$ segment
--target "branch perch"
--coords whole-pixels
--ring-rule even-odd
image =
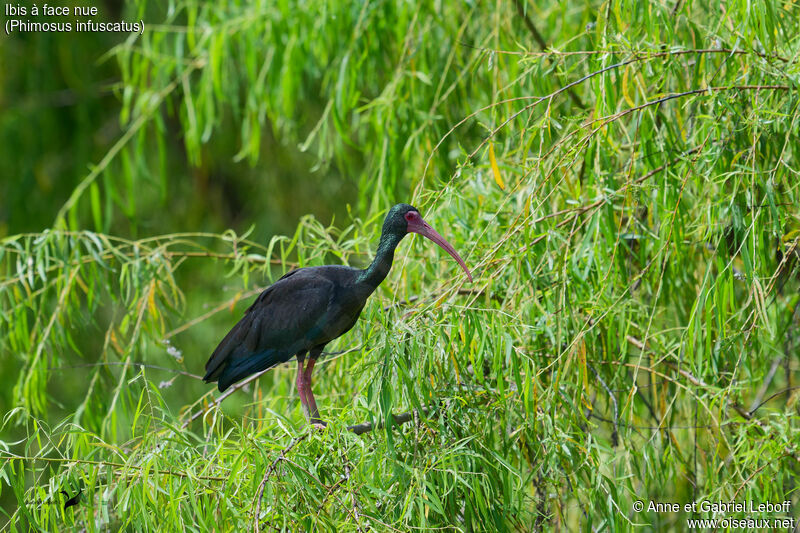
[[[370,422],[365,422],[359,424],[348,426],[347,430],[351,431],[357,435],[360,435],[383,427],[384,426],[383,422],[378,422],[377,426]],[[394,425],[401,425],[414,419],[415,414],[419,411],[413,410],[411,411],[402,413],[398,415],[391,415]],[[422,412],[428,413],[428,408],[423,408]]]

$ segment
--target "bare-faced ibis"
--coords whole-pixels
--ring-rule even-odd
[[[471,282],[472,277],[464,262],[451,245],[428,224],[422,218],[417,209],[407,204],[397,204],[391,208],[385,219],[376,256],[370,265],[363,270],[345,266],[331,265],[301,268],[288,273],[263,291],[246,311],[244,316],[222,340],[206,364],[205,382],[218,382],[218,389],[222,392],[240,379],[285,362],[295,355],[299,366],[296,384],[305,416],[312,424],[325,425],[321,420],[311,387],[311,377],[314,366],[326,344],[344,334],[354,326],[368,298],[389,273],[397,245],[410,232],[421,234],[436,243],[449,253],[465,271]],[[308,363],[303,367],[308,353]]]

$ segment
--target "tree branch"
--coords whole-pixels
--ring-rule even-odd
[[[347,430],[351,431],[357,435],[359,435],[384,427],[383,422],[378,422],[377,427],[371,422],[364,422],[364,423],[348,426]],[[411,411],[402,413],[398,415],[391,415],[393,422],[393,424],[398,426],[410,421],[413,419],[417,411],[416,409]],[[427,413],[429,409],[424,407],[423,407],[421,411]]]
[[[516,9],[518,14],[523,21],[542,51],[546,51],[548,47],[546,42],[527,14],[521,0],[515,0]],[[567,89],[567,94],[576,106],[582,108],[586,107],[577,95],[571,90],[571,89]],[[548,60],[552,65],[552,60],[549,56]]]
[[[282,449],[278,457],[277,457],[266,471],[259,486],[258,493],[255,502],[255,508],[253,529],[255,533],[260,533],[260,528],[259,519],[261,507],[261,502],[266,484],[280,461],[284,460],[287,453],[298,443],[308,437],[309,433],[305,433],[295,438],[294,438],[286,448]]]
[[[262,371],[250,376],[244,380],[237,383],[232,386],[212,402],[205,408],[199,410],[191,415],[182,425],[182,429],[187,428],[189,424],[206,413],[212,408],[219,405],[223,400],[238,390],[244,387],[248,384],[257,379],[274,367]]]

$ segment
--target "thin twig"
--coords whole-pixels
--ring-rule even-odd
[[[779,366],[783,359],[784,356],[774,357],[770,370],[768,372],[763,384],[754,398],[748,413],[753,413],[759,406],[776,373]]]
[[[664,361],[663,364],[680,374],[690,381],[693,385],[708,388],[711,386],[703,381],[703,380],[696,377],[689,372],[670,362]],[[646,347],[644,343],[631,335],[627,335],[626,340],[638,348],[642,352],[646,351]]]
[[[684,377],[691,383],[696,386],[707,388],[712,387],[705,382],[701,379],[694,376],[689,372],[685,370],[680,368],[676,365],[672,363],[668,362],[664,362],[663,364],[668,367],[677,372]]]
[[[355,520],[357,531],[361,532],[362,530],[359,520],[360,516],[360,509],[359,505],[358,500],[354,491],[351,488],[349,491],[351,497],[352,509],[352,514]],[[350,472],[351,472],[349,459],[347,457],[343,452],[342,458],[344,466],[345,476],[346,480],[350,480]]]
[[[250,376],[244,380],[237,383],[232,386],[212,402],[206,407],[192,414],[182,425],[182,429],[185,429],[189,424],[209,411],[214,407],[218,406],[223,400],[238,390],[244,387],[275,367],[270,368],[257,373]]]
[[[232,298],[218,305],[207,312],[188,321],[177,328],[172,330],[164,335],[163,340],[166,340],[186,330],[220,312],[235,305],[239,301],[255,295],[263,291],[267,287],[257,287],[243,293],[239,293]]]
[[[757,404],[753,406],[750,410],[746,412],[745,418],[750,419],[755,413],[759,409],[764,405],[780,395],[797,390],[800,390],[800,386],[794,386],[792,387],[788,387],[774,393],[764,400]],[[738,412],[742,413],[741,411]]]
[[[546,51],[548,47],[546,42],[527,14],[521,0],[515,0],[515,4],[518,15],[522,18],[523,21],[542,51]],[[567,94],[576,106],[582,108],[586,107],[577,95],[570,88],[567,92]],[[546,56],[550,65],[554,61],[548,56]]]
[[[59,457],[20,456],[5,452],[0,454],[0,459],[9,460],[40,461],[60,463],[66,463],[83,464],[123,469],[133,469],[141,472],[142,470],[152,471],[150,467],[126,464],[107,461],[99,461]],[[184,472],[160,469],[155,471],[160,474],[173,476],[182,478],[206,480],[211,481],[226,481],[227,477],[196,475],[188,474]]]
[[[768,460],[762,466],[758,468],[749,475],[740,485],[737,489],[732,498],[731,501],[736,501],[737,496],[746,484],[753,478],[767,467],[777,465],[780,460],[788,456],[792,456],[792,454],[787,451],[782,455],[776,458]]]
[[[348,476],[344,476],[335,483],[331,485],[319,506],[318,507],[315,519],[316,520],[325,506],[330,496],[333,495],[336,490],[350,478]]]
[[[280,461],[284,460],[287,453],[298,443],[308,437],[309,433],[307,432],[293,439],[288,446],[284,448],[266,471],[259,486],[258,492],[255,501],[254,525],[253,528],[255,533],[260,533],[260,526],[259,521],[261,506],[261,502],[266,484]]]
[[[145,368],[163,371],[186,376],[198,380],[203,380],[202,376],[178,369],[174,369],[155,365],[138,362],[133,362],[129,363],[121,361],[106,361],[104,362],[89,363],[76,365],[69,365],[49,368],[48,370],[55,370],[72,369],[92,367],[111,366],[131,366],[134,368]]]
[[[607,393],[613,405],[614,417],[613,419],[614,427],[611,437],[612,443],[612,447],[616,447],[618,444],[618,405],[615,397],[609,387],[594,367],[592,364],[587,364]]]

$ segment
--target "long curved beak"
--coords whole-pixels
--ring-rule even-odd
[[[462,258],[458,254],[452,246],[426,222],[420,218],[418,222],[416,221],[408,223],[407,231],[419,234],[433,241],[450,254],[466,273],[470,282],[474,281],[471,274]]]

